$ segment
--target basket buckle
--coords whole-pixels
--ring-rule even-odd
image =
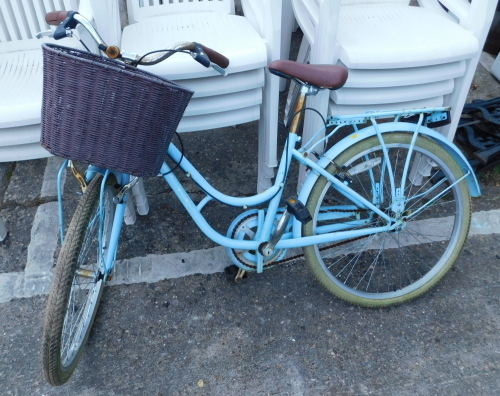
[[[83,193],[85,192],[88,185],[84,176],[77,168],[74,164],[73,161],[69,160],[68,166],[71,170],[74,176],[78,181],[80,184],[82,192]]]

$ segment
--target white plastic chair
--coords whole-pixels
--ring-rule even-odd
[[[0,219],[0,242],[4,240],[6,237],[8,232],[6,227],[2,219]]]
[[[46,12],[60,10],[62,5],[67,10],[75,10],[78,6],[78,0],[59,0],[53,9],[53,1],[43,0],[0,0],[0,162],[14,161],[46,157],[51,155],[40,146],[40,119],[42,92],[42,61],[41,42],[54,42],[48,38],[38,39],[34,38],[38,32],[50,29],[44,19]],[[64,45],[80,47],[80,43],[74,39],[68,39]]]
[[[491,74],[497,78],[499,81],[500,79],[500,54],[496,57],[491,69]]]
[[[497,0],[443,0],[420,0],[421,7],[408,6],[409,1],[364,1],[292,0],[295,16],[305,36],[299,52],[299,60],[314,63],[338,63],[346,65],[351,71],[345,87],[331,93],[323,92],[313,98],[308,99],[308,105],[323,113],[336,114],[351,114],[374,110],[448,105],[452,106],[452,123],[440,129],[449,139],[453,138],[466,97],[494,12]],[[304,136],[305,141],[322,127],[321,120],[310,113],[305,115]],[[293,91],[290,92],[287,108],[293,103]],[[299,183],[304,179],[306,173],[302,170]]]
[[[346,65],[351,71],[346,85],[337,91],[321,92],[316,97],[308,99],[308,106],[315,108],[320,112],[338,115],[360,113],[370,110],[382,110],[419,107],[452,106],[452,123],[440,129],[449,139],[453,138],[466,97],[496,6],[496,0],[436,0],[420,0],[421,7],[408,6],[409,1],[366,1],[292,0],[295,17],[304,33],[304,39],[299,52],[299,60],[314,63],[338,63]],[[322,127],[321,120],[313,114],[306,114],[304,126],[304,142]],[[293,108],[293,89],[289,95],[287,107]],[[305,172],[302,168],[299,183],[304,180]]]
[[[214,70],[204,68],[185,55],[176,55],[164,62],[146,69],[151,72],[170,79],[192,89],[195,93],[178,128],[178,132],[191,132],[235,125],[259,119],[259,148],[258,191],[269,188],[277,163],[276,150],[278,111],[279,79],[267,72],[267,64],[280,57],[281,23],[281,0],[241,0],[245,16],[234,15],[234,0],[202,1],[155,1],[127,0],[129,23],[122,31],[121,48],[131,52],[142,53],[162,48],[179,41],[197,41],[221,53],[230,59],[227,77],[219,76]]]
[[[299,58],[305,59],[310,58],[311,63],[342,63],[350,69],[349,78],[344,88],[332,92],[328,110],[333,114],[345,114],[362,112],[369,110],[408,107],[449,105],[454,108],[453,123],[441,129],[449,139],[453,138],[460,113],[488,31],[496,4],[496,0],[472,0],[472,4],[465,0],[419,0],[421,7],[408,7],[408,1],[381,1],[346,0],[341,2],[316,0],[292,0],[296,18],[304,33],[304,41]],[[325,13],[329,15],[327,24],[322,24],[320,19]],[[313,46],[311,55],[307,53],[309,45]]]

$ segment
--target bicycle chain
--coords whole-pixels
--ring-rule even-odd
[[[271,261],[268,263],[263,265],[264,269],[272,266],[291,263],[305,256],[303,253],[291,257],[280,260],[275,261]],[[368,235],[362,236],[353,238],[326,246],[320,248],[319,250],[322,251],[338,247],[353,241],[356,241],[367,237]],[[328,210],[320,210],[320,213],[337,212],[352,212],[352,210],[346,209],[330,209]],[[239,258],[238,254],[234,253],[234,255],[239,262],[243,265],[251,268],[255,270],[258,266],[245,263]],[[234,228],[236,230],[244,221],[256,215],[251,214],[245,217],[238,222]],[[362,212],[366,212],[369,210],[357,208],[357,211]]]

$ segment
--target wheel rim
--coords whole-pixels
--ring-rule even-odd
[[[321,266],[331,281],[346,292],[357,297],[373,300],[397,298],[411,293],[422,287],[447,266],[461,233],[460,225],[463,220],[463,204],[457,186],[433,203],[430,208],[414,214],[424,202],[438,195],[450,181],[456,179],[443,161],[435,154],[422,148],[417,148],[420,155],[419,163],[430,159],[434,167],[444,171],[445,178],[438,178],[435,173],[425,178],[421,187],[408,182],[403,195],[407,197],[405,211],[401,214],[410,218],[400,232],[387,232],[344,243],[332,250],[323,245],[313,247]],[[361,173],[353,178],[352,188],[381,208],[390,211],[388,174],[382,163],[368,172]],[[388,144],[396,182],[403,169],[402,158],[406,158],[408,144]],[[340,197],[338,193],[329,194],[332,190],[327,182],[318,202],[324,202],[315,209],[313,234],[322,223],[318,221],[321,206],[327,205],[331,200]],[[356,155],[346,164],[347,172],[353,166],[376,156],[383,157],[379,147],[372,147]],[[381,219],[359,212],[356,215],[358,219],[364,216],[369,226],[386,224]],[[369,194],[373,180],[384,180],[384,183],[378,183],[378,194]],[[353,221],[352,217],[343,221]],[[373,178],[370,182],[370,171]],[[435,257],[441,257],[436,262]]]
[[[91,216],[78,258],[76,271],[73,279],[61,335],[61,364],[63,371],[69,368],[76,359],[90,329],[103,285],[103,265],[101,257],[105,257],[110,238],[113,218],[112,188],[106,187],[103,199],[103,217],[102,248],[100,252],[98,240],[99,221],[100,213],[98,207]]]

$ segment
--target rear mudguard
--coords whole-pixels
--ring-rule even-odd
[[[419,134],[432,139],[442,147],[454,158],[464,171],[464,173],[470,172],[466,179],[468,183],[470,191],[472,197],[477,197],[481,195],[480,188],[473,170],[467,160],[458,148],[441,134],[422,125],[419,129]],[[341,153],[349,147],[367,138],[377,135],[376,128],[372,125],[356,132],[346,137],[329,149],[322,158],[317,162],[321,168],[325,168],[330,164],[330,160],[334,159]],[[382,134],[393,132],[408,132],[413,133],[415,129],[415,124],[400,122],[393,122],[376,125]],[[301,202],[305,204],[319,175],[312,170],[305,181],[298,197]],[[294,230],[301,229],[301,225],[298,221],[294,220]]]

